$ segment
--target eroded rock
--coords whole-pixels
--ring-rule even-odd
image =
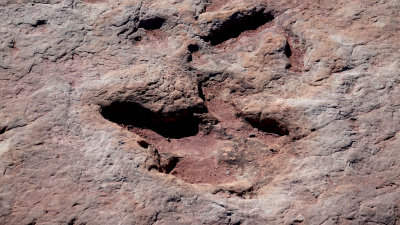
[[[162,1],[57,0],[13,1],[0,2],[0,28],[0,224],[329,224],[399,224],[399,144],[400,68],[398,47],[400,18],[398,1],[322,1],[280,1],[206,0]]]

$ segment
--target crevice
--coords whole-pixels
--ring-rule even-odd
[[[138,27],[147,30],[151,30],[160,29],[164,23],[165,21],[165,19],[160,17],[155,17],[153,18],[146,19],[142,20],[139,20],[139,22]]]
[[[349,66],[345,66],[341,68],[341,72],[347,71],[353,69]]]
[[[344,66],[335,66],[332,70],[333,73],[338,73],[348,71],[353,69],[354,67],[351,65],[346,65]]]
[[[140,36],[136,36],[131,39],[135,42],[138,42],[142,40],[142,37]]]
[[[166,138],[173,138],[177,139],[196,135],[199,131],[200,119],[195,116],[193,110],[188,109],[172,113],[166,113],[154,112],[136,103],[126,102],[114,102],[109,105],[102,107],[101,113],[104,118],[121,125],[138,127],[152,130]]]
[[[202,89],[202,83],[199,83],[198,86],[198,90],[199,96],[203,101],[207,101],[205,99],[205,96]]]
[[[36,225],[37,222],[36,221],[37,219],[36,218],[34,219],[29,223],[26,225]]]
[[[297,37],[294,37],[287,35],[287,40],[284,50],[283,48],[283,52],[288,59],[289,63],[286,68],[293,72],[298,73],[299,73],[303,72],[304,62],[304,57],[306,50],[304,45],[300,43]]]
[[[0,131],[0,135],[6,132],[8,128],[9,127],[5,126],[1,128]]]
[[[47,23],[47,21],[45,20],[38,20],[34,23],[36,24],[31,25],[34,27],[43,26],[41,25],[46,25]]]
[[[254,30],[263,25],[275,19],[271,12],[266,12],[265,8],[257,9],[255,8],[251,10],[243,12],[238,11],[233,14],[226,20],[218,24],[218,22],[210,31],[208,36],[202,37],[202,39],[214,46],[224,42],[232,38],[236,38],[243,32],[249,30]]]
[[[140,19],[138,17],[130,18],[126,19],[126,20],[119,24],[113,25],[118,28],[117,32],[117,36],[121,36],[122,38],[130,41],[133,43],[139,42],[143,39],[147,39],[149,35],[155,35],[155,31],[161,28],[165,24],[166,19],[156,16],[148,17]]]
[[[189,54],[187,57],[187,62],[191,62],[193,59],[192,54]]]
[[[199,50],[199,46],[195,44],[190,44],[189,46],[188,44],[188,49],[190,53],[193,53],[198,51]]]
[[[147,149],[149,147],[149,143],[148,143],[144,140],[140,140],[136,142],[142,147]]]
[[[292,56],[292,52],[291,47],[288,41],[287,41],[285,46],[284,53],[287,58],[290,58]]]
[[[244,199],[251,199],[255,197],[256,195],[255,190],[253,186],[250,187],[244,190],[231,190],[219,189],[214,191],[213,194],[222,194],[227,195],[230,197],[238,197]]]
[[[123,29],[117,33],[117,36],[123,35],[123,34],[127,36],[128,36],[134,33],[138,30],[136,27],[127,27]]]
[[[258,129],[267,133],[275,134],[281,136],[287,135],[289,134],[288,130],[284,125],[280,123],[276,120],[271,118],[264,119],[260,119],[246,118],[247,123],[248,122],[254,127]]]
[[[73,218],[66,224],[70,225],[74,225],[76,221],[76,218]]]
[[[190,44],[189,46],[188,44],[188,49],[189,53],[187,57],[187,62],[191,62],[193,59],[193,58],[192,54],[198,51],[199,50],[199,46],[195,44]]]
[[[290,69],[292,66],[290,62],[291,61],[290,59],[292,55],[292,52],[291,47],[289,43],[289,41],[287,41],[284,49],[284,53],[287,58],[288,58],[289,62],[286,67],[286,69]]]

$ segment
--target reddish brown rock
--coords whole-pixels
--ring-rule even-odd
[[[396,1],[254,1],[232,0],[223,1],[195,0],[174,1],[100,0],[54,0],[16,1],[8,0],[0,3],[0,37],[0,224],[332,224],[400,224],[399,131],[400,117],[399,42],[400,4]]]

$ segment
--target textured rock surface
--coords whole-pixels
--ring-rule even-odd
[[[400,2],[396,0],[317,1],[171,0],[142,1],[128,0],[4,0],[0,2],[0,224],[326,224],[400,224],[400,75]]]

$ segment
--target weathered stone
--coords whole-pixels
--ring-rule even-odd
[[[374,224],[400,224],[400,182],[400,75],[399,47],[400,39],[400,4],[398,0],[378,1],[326,1],[160,0],[153,1],[141,0],[4,0],[0,4],[0,224]]]

